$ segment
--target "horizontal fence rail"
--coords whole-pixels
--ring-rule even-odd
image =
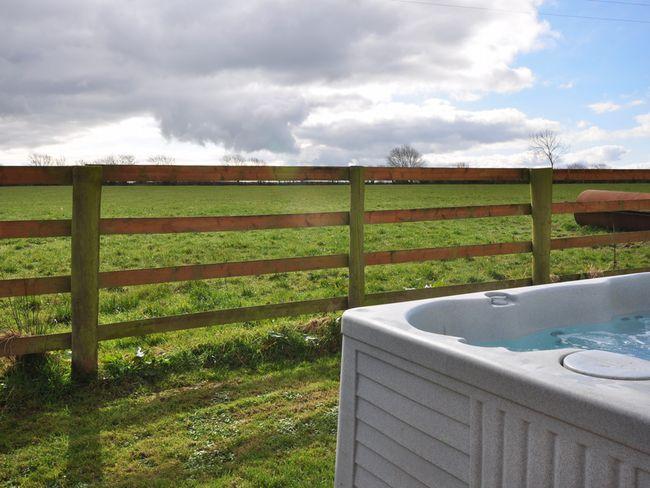
[[[628,243],[641,242],[650,240],[650,231],[633,231],[629,232],[621,232],[599,235],[581,236],[573,237],[557,238],[551,240],[551,250],[558,250],[574,248],[591,247],[606,245]]]
[[[103,176],[104,183],[118,183],[133,182],[137,183],[158,182],[182,184],[183,183],[201,183],[251,181],[326,181],[347,180],[349,176],[349,171],[347,167],[315,167],[261,166],[161,166],[142,165],[144,166],[110,166],[104,167]]]
[[[250,276],[291,272],[345,268],[348,264],[348,254],[339,254],[262,260],[175,266],[156,268],[133,269],[99,272],[99,288],[106,288],[233,277]],[[532,243],[528,241],[413,249],[369,252],[364,254],[366,266],[397,264],[437,260],[441,261],[468,258],[527,253],[532,252]],[[0,280],[0,298],[34,295],[40,295],[70,292],[70,275],[38,278],[23,278]],[[606,245],[650,241],[650,231],[636,231],[595,235],[559,238],[551,239],[551,250],[557,250],[575,248],[594,247]]]
[[[466,182],[494,182],[523,183],[528,182],[528,170],[519,168],[509,169],[487,168],[399,168],[377,167],[370,167],[365,169],[366,180],[385,181],[410,181],[447,182],[453,181]]]
[[[350,177],[349,167],[333,166],[196,166],[185,165],[169,166],[147,165],[102,165],[103,179],[104,184],[146,183],[191,184],[230,182],[329,181],[348,181]],[[365,173],[365,181],[418,181],[446,183],[451,182],[529,183],[529,170],[524,168],[411,168],[367,167]],[[0,168],[0,186],[33,185],[72,185],[73,167],[16,167],[6,166]],[[619,170],[605,169],[559,169],[553,171],[553,181],[562,182],[650,182],[650,170],[642,169],[623,169]]]
[[[101,341],[217,325],[294,316],[341,311],[348,308],[347,297],[331,298],[221,310],[100,325],[98,329],[99,340]],[[366,294],[366,306],[456,295],[533,285],[530,278],[454,285],[419,289],[412,289]],[[70,332],[24,337],[14,337],[0,345],[0,356],[12,356],[70,349]],[[644,272],[650,272],[650,267],[642,268],[611,270],[596,274],[580,273],[556,276],[557,281],[571,281],[580,279],[612,276]]]
[[[349,225],[349,212],[320,212],[316,213],[198,217],[106,218],[100,220],[100,231],[102,235],[116,235],[217,232],[301,228]],[[491,205],[385,210],[365,211],[364,222],[369,225],[461,219],[484,218],[531,215],[531,204],[502,204]],[[18,220],[16,221],[0,221],[0,239],[40,237],[65,237],[71,234],[71,220]],[[582,202],[560,202],[552,204],[552,214],[614,212],[627,211],[650,211],[650,199],[638,200]]]
[[[348,267],[348,255],[344,254],[334,255],[318,256],[264,260],[181,266],[105,272],[100,273],[100,288],[109,288],[113,287],[159,283],[245,276],[255,276],[278,273],[339,268]]]
[[[347,225],[349,220],[348,212],[328,212],[322,213],[285,214],[248,216],[200,217],[141,218],[103,219],[100,223],[100,230],[102,234],[138,234],[161,233],[202,232],[213,232],[255,230],[335,226]]]
[[[0,168],[0,186],[42,185],[72,185],[73,167],[14,167],[4,166]]]
[[[646,183],[650,181],[650,170],[646,169],[601,169],[597,170],[589,169],[559,169],[553,171],[553,182],[591,183],[606,182],[625,182]]]
[[[37,295],[42,295],[60,293],[67,293],[71,291],[71,282],[69,274],[68,276],[41,277],[33,278],[20,278],[0,280],[0,298]]]
[[[414,209],[394,210],[383,210],[369,211],[365,213],[365,224],[381,224],[396,223],[461,219],[514,216],[531,214],[531,208],[530,204],[506,204],[503,205],[467,206],[461,207],[451,207]],[[650,209],[650,200],[648,206]]]
[[[100,325],[88,335],[84,320],[73,321],[72,332],[26,337],[12,337],[0,344],[0,356],[29,354],[61,349],[73,349],[73,371],[89,367],[75,362],[75,357],[91,358],[97,341],[237,322],[338,311],[351,307],[532,285],[550,281],[549,252],[568,249],[650,241],[650,231],[620,232],[572,237],[550,238],[550,219],[552,214],[608,212],[650,212],[650,200],[578,202],[551,202],[552,182],[650,182],[650,170],[579,170],[464,168],[402,168],[230,166],[144,166],[104,166],[89,170],[67,167],[0,167],[0,186],[29,185],[70,185],[92,173],[98,176],[96,187],[85,186],[87,192],[75,204],[73,215],[83,219],[86,204],[98,208],[101,197],[101,184],[203,184],[233,182],[351,182],[350,211],[263,215],[124,218],[107,218],[91,221],[94,235],[116,235],[243,231],[339,226],[348,226],[351,231],[350,253],[342,254],[120,270],[101,272],[91,259],[79,261],[77,269],[96,277],[96,291],[101,289],[173,282],[343,268],[351,269],[348,296],[221,310]],[[364,268],[370,266],[503,255],[532,253],[533,278],[453,285],[413,290],[400,290],[369,294],[365,293]],[[535,230],[530,241],[509,242],[364,252],[364,225],[386,224],[531,215]],[[365,211],[364,206],[364,182],[393,182],[530,183],[532,199],[527,203]],[[73,248],[80,249],[84,237],[71,219],[0,221],[0,239],[52,237],[71,237]],[[0,298],[72,292],[72,302],[95,299],[95,292],[85,298],[75,295],[73,275],[0,280]],[[650,271],[650,267],[600,273],[606,275]],[[554,277],[559,280],[579,279],[592,276],[584,273]],[[86,344],[75,343],[75,337],[86,337]]]
[[[566,202],[554,203],[552,206],[552,212],[555,214],[578,213],[616,212],[627,211],[646,211],[650,212],[650,199],[641,199],[637,200],[615,201],[572,202]]]
[[[469,245],[432,248],[386,251],[381,251],[370,253],[366,253],[366,265],[379,265],[394,264],[423,261],[440,260],[450,260],[462,258],[489,256],[532,252],[531,242],[508,242],[504,243]]]
[[[217,325],[308,314],[333,312],[347,309],[347,296],[314,300],[229,309],[139,320],[102,325],[98,329],[98,337],[100,341],[203,327]],[[71,334],[67,333],[25,337],[15,337],[0,345],[0,356],[10,356],[39,353],[51,350],[69,349]]]
[[[142,320],[104,325],[100,329],[100,340],[105,340],[179,330],[232,323],[251,321],[317,313],[324,313],[344,310],[347,306],[347,297],[329,298],[305,301],[221,310]]]
[[[18,221],[0,221],[0,238],[4,239],[13,238],[48,237],[63,237],[71,235],[71,220],[20,220]]]

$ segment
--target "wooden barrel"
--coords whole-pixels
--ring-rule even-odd
[[[578,213],[574,215],[576,222],[580,225],[586,226],[586,225],[599,227],[614,231],[650,230],[650,211],[618,211],[616,212]],[[613,201],[630,200],[643,200],[650,199],[650,193],[597,190],[587,190],[578,195],[577,202]]]

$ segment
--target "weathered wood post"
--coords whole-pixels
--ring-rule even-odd
[[[101,166],[83,166],[73,168],[73,204],[71,234],[71,280],[72,326],[71,342],[72,354],[72,376],[75,381],[87,381],[96,376],[98,365],[98,342],[97,337],[99,290],[99,231],[102,173]]]
[[[365,269],[364,246],[364,214],[365,216],[364,203],[365,191],[364,168],[359,166],[354,166],[349,168],[350,174],[350,205],[349,220],[350,238],[349,261],[349,277],[348,308],[362,306],[365,298]]]
[[[529,170],[532,214],[532,279],[534,285],[548,283],[550,282],[551,225],[552,221],[552,196],[553,174],[552,168],[534,168]]]

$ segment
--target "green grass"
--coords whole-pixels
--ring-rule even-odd
[[[251,371],[228,372],[199,368],[150,383],[119,381],[107,381],[91,390],[72,390],[45,407],[5,411],[0,419],[0,486],[135,486],[324,487],[332,485],[337,411],[338,361],[335,356],[306,363],[277,363]]]
[[[82,390],[69,385],[69,352],[55,353],[38,378],[27,380],[19,367],[6,364],[0,378],[0,486],[130,486],[144,484],[155,486],[332,486],[338,368],[336,323],[331,320],[309,322],[309,316],[213,327],[104,342],[100,346],[100,381]],[[346,295],[347,271],[343,269],[109,289],[100,293],[100,323],[104,323],[216,309]],[[101,269],[105,270],[327,254],[348,252],[347,227],[174,235],[108,236],[102,238]],[[105,217],[150,216],[239,215],[347,210],[349,189],[344,186],[234,186],[156,187],[104,187],[101,213]],[[468,244],[530,239],[530,217],[514,217],[437,222],[366,226],[366,247],[368,251]],[[367,292],[374,292],[524,277],[530,274],[530,255],[518,255],[374,267],[367,268]],[[366,193],[367,209],[385,209],[528,202],[530,196],[526,185],[368,185]],[[69,274],[70,244],[67,238],[0,240],[0,275],[4,278]],[[70,188],[42,187],[38,188],[0,188],[0,220],[71,217]],[[556,274],[645,266],[650,262],[650,245],[639,244],[593,249],[579,249],[552,253],[552,271]],[[27,303],[56,332],[70,329],[70,304],[68,295],[52,295]],[[650,192],[650,185],[556,185],[554,200],[572,200],[587,187]],[[577,227],[571,216],[556,216],[553,223],[553,236],[586,235],[602,231]],[[8,300],[0,300],[0,329],[12,326]]]

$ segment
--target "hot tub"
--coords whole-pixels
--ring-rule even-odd
[[[336,471],[336,487],[600,487],[650,487],[650,361],[643,359],[643,344],[639,357],[610,351],[590,351],[587,343],[553,343],[553,348],[519,348],[523,336],[551,335],[559,341],[576,326],[638,322],[650,318],[650,273],[638,274],[360,308],[347,311],[343,317],[343,349]],[[597,325],[596,330],[612,331]]]

